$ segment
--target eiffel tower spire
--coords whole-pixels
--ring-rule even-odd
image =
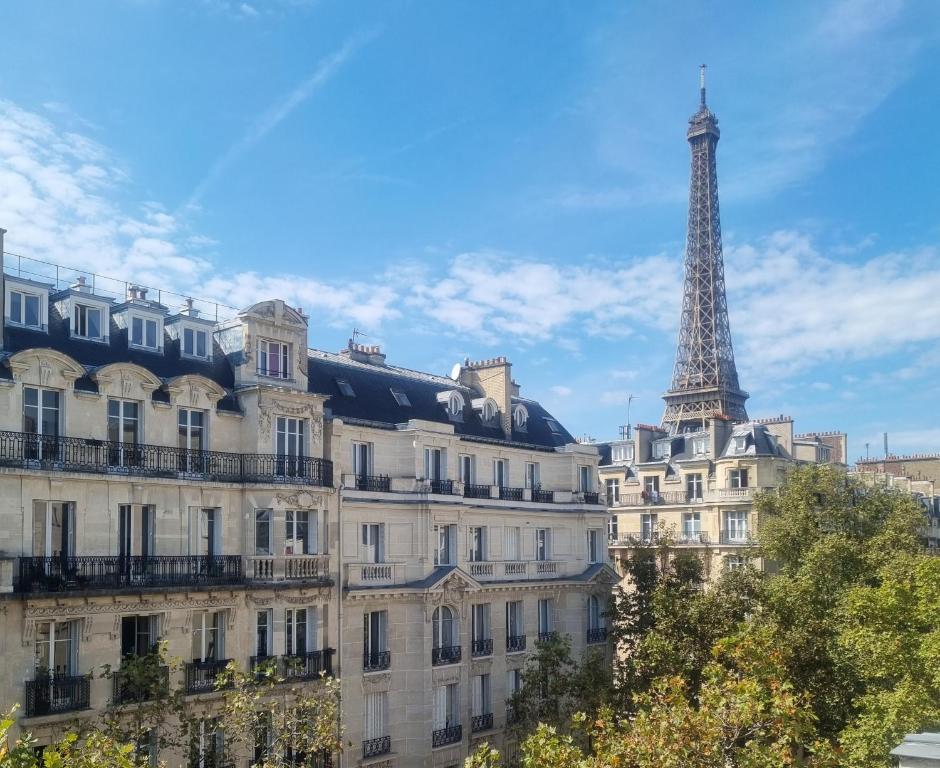
[[[687,135],[691,150],[691,173],[683,303],[675,364],[671,388],[663,395],[666,405],[662,424],[671,434],[703,427],[705,418],[723,414],[735,421],[747,421],[745,404],[748,394],[740,389],[734,358],[727,310],[717,185],[716,150],[720,134],[717,117],[706,106],[705,64],[700,72],[700,108],[690,119]]]

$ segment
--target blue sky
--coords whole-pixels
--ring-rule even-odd
[[[895,451],[940,450],[940,347],[940,142],[940,4],[882,0],[795,3],[455,2],[357,2],[333,0],[26,0],[4,4],[4,61],[0,77],[0,225],[8,229],[7,250],[241,306],[259,298],[279,296],[311,313],[310,345],[336,351],[358,327],[397,364],[444,373],[462,359],[507,354],[525,395],[542,400],[575,434],[614,438],[633,393],[632,420],[658,423],[672,367],[680,294],[688,173],[685,121],[697,106],[697,64],[709,63],[709,103],[721,121],[719,176],[732,333],[751,416],[792,415],[799,430],[838,429],[849,432],[852,458],[879,450],[885,429]]]

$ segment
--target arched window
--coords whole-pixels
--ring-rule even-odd
[[[448,402],[448,410],[451,417],[456,417],[460,415],[463,409],[463,401],[461,397],[458,393],[454,392],[450,394]]]
[[[432,620],[433,642],[434,649],[450,648],[458,645],[458,634],[457,619],[452,609],[447,606],[442,606],[435,609]]]
[[[528,417],[527,409],[522,405],[516,405],[513,410],[513,418],[516,429],[521,430],[526,428]]]
[[[494,402],[490,400],[488,400],[483,404],[482,415],[483,422],[489,424],[495,421],[497,416],[498,410]]]
[[[594,630],[604,628],[604,619],[600,602],[597,596],[591,595],[588,601],[588,623],[589,629]]]

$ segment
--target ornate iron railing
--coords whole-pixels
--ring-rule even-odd
[[[0,430],[0,465],[40,470],[190,479],[238,483],[286,483],[332,487],[332,461],[320,458],[192,450],[169,446],[117,442],[98,439],[44,435]]]
[[[488,639],[476,640],[472,640],[471,649],[471,653],[473,657],[491,656],[493,652],[493,642],[492,637]]]
[[[593,628],[588,628],[586,634],[586,640],[588,644],[607,642],[607,627],[595,627]]]
[[[437,666],[456,663],[460,662],[462,655],[462,650],[460,645],[450,646],[436,647],[432,648],[432,666]]]
[[[493,713],[488,713],[486,714],[476,715],[471,717],[471,731],[476,732],[488,730],[493,728]]]
[[[191,694],[211,692],[216,690],[216,683],[217,679],[231,661],[230,659],[211,660],[187,662],[185,666],[185,674],[186,692]]]
[[[584,503],[591,504],[599,504],[599,492],[593,491],[583,491],[582,494]]]
[[[90,707],[90,679],[86,676],[73,676],[40,674],[35,680],[27,681],[25,687],[25,717],[33,717],[86,709]]]
[[[364,652],[363,665],[363,671],[368,672],[385,670],[390,667],[390,651],[376,651],[372,652],[368,651]]]
[[[117,704],[138,703],[152,700],[161,694],[169,691],[169,666],[154,664],[151,669],[149,663],[147,667],[130,673],[124,669],[115,670],[112,677],[113,687],[113,702]]]
[[[462,725],[455,725],[432,731],[432,747],[434,748],[455,743],[459,743],[462,739]]]
[[[511,635],[506,637],[506,648],[507,652],[518,652],[526,650],[526,635]]]
[[[356,490],[367,491],[390,492],[390,477],[382,475],[378,476],[366,475],[356,475],[355,480]]]
[[[391,749],[391,738],[389,735],[362,741],[362,746],[363,758],[368,758],[388,753]]]
[[[20,592],[58,592],[102,588],[236,584],[243,582],[242,558],[237,555],[202,556],[63,556],[18,558],[18,578],[16,589]]]
[[[558,634],[554,631],[550,631],[546,632],[539,632],[538,636],[537,641],[541,643],[545,642],[549,642],[557,638]]]
[[[515,487],[499,486],[499,497],[501,500],[522,501],[524,496],[524,489]]]
[[[531,501],[539,503],[554,503],[554,491],[538,489],[537,487],[531,490]]]
[[[733,529],[722,529],[720,532],[720,544],[728,544],[750,546],[755,543],[749,530]]]
[[[328,648],[327,649],[308,652],[303,654],[287,655],[281,657],[284,670],[284,674],[287,679],[307,680],[333,676],[333,657],[336,649]]]
[[[451,495],[454,493],[454,480],[438,480],[429,480],[430,494]]]
[[[464,484],[464,498],[490,498],[491,494],[490,485],[468,484]]]

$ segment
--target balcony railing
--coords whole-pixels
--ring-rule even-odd
[[[25,687],[25,717],[33,717],[87,709],[90,704],[90,679],[84,676],[68,676],[53,674],[55,675],[40,675],[35,680],[27,681]]]
[[[385,670],[390,668],[390,651],[376,651],[370,652],[368,651],[364,653],[363,664],[363,672],[369,672]]]
[[[370,758],[388,753],[391,749],[391,736],[385,736],[366,740],[362,742],[362,748],[363,758]]]
[[[721,529],[719,542],[724,545],[740,545],[749,546],[755,544],[750,531],[737,529]]]
[[[302,581],[313,581],[323,584],[332,583],[332,578],[329,571],[329,555],[321,554],[311,554],[309,555],[287,555],[283,557],[271,555],[250,555],[247,559],[246,575],[248,579],[263,581],[279,581],[283,580]]]
[[[464,484],[464,498],[476,498],[478,499],[491,498],[491,489],[489,485],[469,484]]]
[[[56,436],[6,431],[0,431],[0,466],[53,471],[193,479],[208,481],[239,483],[286,483],[332,487],[332,461],[313,457],[231,453],[183,449],[178,447],[118,442],[88,438]]]
[[[531,501],[538,503],[554,503],[554,491],[544,490],[537,488],[533,488],[531,492]]]
[[[526,635],[509,635],[506,639],[506,649],[508,653],[519,652],[526,650]]]
[[[583,491],[582,495],[584,503],[589,504],[599,504],[599,492],[593,491]]]
[[[503,486],[499,486],[499,497],[501,500],[518,501],[522,501],[524,497],[524,489],[520,488]]]
[[[216,680],[230,663],[230,659],[211,660],[187,662],[185,666],[185,676],[186,692],[191,694],[211,692],[216,690]]]
[[[152,556],[77,556],[19,557],[17,591],[22,592],[58,592],[102,588],[182,586],[238,584],[244,581],[241,557],[236,555]]]
[[[281,676],[288,681],[298,681],[313,680],[333,676],[333,658],[336,649],[328,648],[326,649],[297,654],[278,656],[251,656],[249,662],[249,669],[260,682],[266,675]]]
[[[557,638],[557,633],[553,631],[549,631],[545,632],[538,632],[537,642],[541,643],[545,642],[549,642]]]
[[[460,645],[455,646],[445,646],[432,648],[432,666],[438,666],[460,662],[462,655],[462,650]]]
[[[672,504],[683,504],[687,503],[687,495],[685,491],[643,491],[639,493],[620,494],[619,501],[614,505],[620,507],[643,506],[650,506]]]
[[[696,532],[684,532],[677,535],[675,543],[678,545],[682,545],[693,546],[702,544],[706,545],[710,543],[710,537],[708,533],[699,531],[700,532]]]
[[[453,495],[454,491],[454,480],[438,480],[430,480],[429,485],[430,493],[444,495]]]
[[[488,730],[493,728],[493,713],[486,713],[488,714],[474,715],[471,719],[471,732],[478,732]]]
[[[455,725],[432,731],[432,748],[458,743],[462,740],[462,725]]]
[[[471,649],[471,655],[474,657],[480,657],[491,656],[493,652],[493,642],[492,637],[488,639],[476,640],[472,640]]]
[[[609,542],[610,546],[646,546],[658,544],[660,539],[659,533],[655,531],[647,531],[645,532],[619,532],[616,538],[611,538]]]
[[[586,634],[586,640],[588,644],[604,643],[607,639],[607,627],[594,627],[592,628],[588,628]]]
[[[150,669],[149,665],[130,673],[124,669],[116,670],[113,674],[113,703],[118,704],[138,703],[152,700],[169,691],[169,666],[155,665]]]
[[[390,477],[386,475],[375,476],[369,475],[357,475],[355,480],[356,484],[356,490],[365,491],[386,492],[390,492],[391,482]]]

